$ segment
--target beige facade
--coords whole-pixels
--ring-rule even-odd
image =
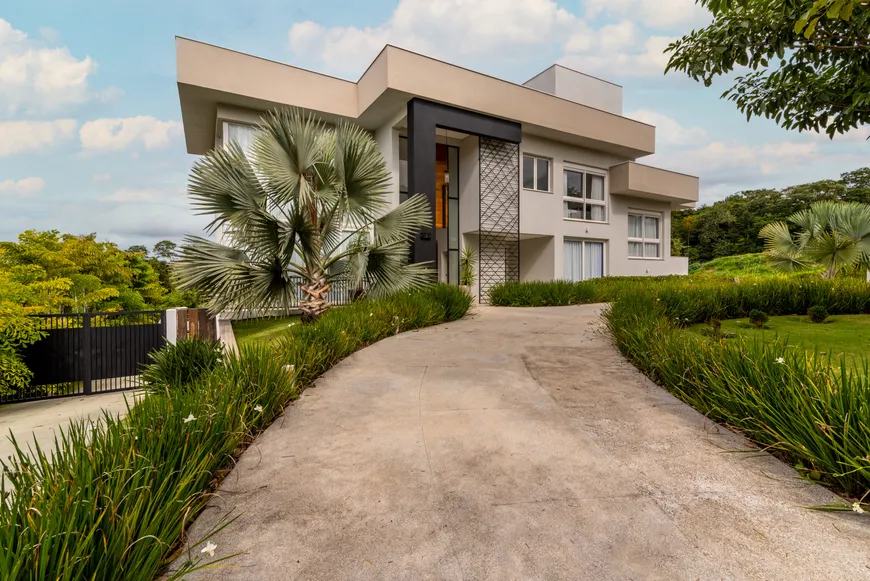
[[[188,152],[202,154],[223,143],[235,126],[253,126],[265,110],[288,105],[304,108],[328,122],[347,119],[371,131],[384,156],[393,177],[391,203],[399,204],[407,163],[401,153],[408,128],[407,108],[409,100],[416,98],[521,124],[522,138],[519,148],[519,272],[521,280],[552,280],[567,277],[686,274],[687,259],[670,256],[670,212],[698,201],[698,178],[638,164],[634,160],[654,152],[655,128],[622,116],[622,88],[562,67],[552,67],[521,86],[387,45],[361,78],[355,83],[185,39],[177,39],[178,83]],[[477,247],[480,236],[480,141],[477,136],[438,128],[436,141],[458,148],[459,226],[463,246]],[[447,253],[439,253],[439,266],[442,270]],[[438,231],[441,249],[447,233]]]

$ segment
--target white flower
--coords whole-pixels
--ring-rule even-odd
[[[295,365],[291,364],[290,364],[283,366],[283,369],[289,373],[293,373],[295,370]]]
[[[852,510],[857,513],[861,514],[865,513],[864,509],[861,506],[859,502],[856,502],[852,504]]]
[[[373,313],[370,312],[369,315],[370,317],[373,316]]]
[[[257,404],[259,405],[254,406],[253,410],[259,413],[262,413],[263,409],[261,405]]]
[[[215,550],[217,547],[216,545],[208,541],[201,551],[202,554],[208,554],[208,556],[213,557],[214,555]]]
[[[783,357],[779,357],[774,361],[778,364],[785,364],[785,361]]]
[[[187,423],[192,422],[196,420],[195,416],[192,413],[182,421],[185,423]]]
[[[289,324],[288,323],[288,327],[291,327],[295,325],[296,323],[294,322]]]

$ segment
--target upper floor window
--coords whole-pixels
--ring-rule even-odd
[[[400,204],[409,198],[408,187],[408,141],[406,136],[399,136],[399,149],[400,171],[399,191],[400,193]]]
[[[526,189],[546,192],[550,192],[550,160],[545,158],[536,157],[529,155],[523,155],[523,188]]]
[[[226,122],[224,124],[224,146],[231,141],[236,141],[244,152],[248,152],[254,141],[255,136],[257,132],[257,127],[250,125]]]
[[[565,190],[563,199],[564,217],[579,220],[603,222],[607,219],[604,176],[575,170],[565,170]]]
[[[632,212],[628,216],[629,231],[628,236],[628,258],[661,258],[661,214],[636,213]]]

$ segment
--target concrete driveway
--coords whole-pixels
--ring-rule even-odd
[[[544,309],[480,308],[474,316],[455,323],[393,337],[357,353],[330,371],[254,443],[224,482],[217,497],[191,530],[191,539],[201,538],[228,511],[242,516],[214,538],[217,556],[245,552],[220,569],[206,571],[193,578],[226,580],[343,579],[789,580],[870,580],[870,515],[808,511],[804,508],[841,501],[831,493],[797,479],[796,473],[651,384],[616,352],[601,329],[595,305]]]
[[[9,437],[10,432],[15,436],[20,447],[26,450],[37,442],[47,453],[53,449],[55,438],[74,421],[82,419],[96,420],[102,417],[104,411],[121,416],[125,415],[127,408],[126,401],[134,402],[138,392],[130,391],[118,391],[86,396],[77,396],[9,404],[0,406],[0,460],[7,461],[14,453],[14,447]]]

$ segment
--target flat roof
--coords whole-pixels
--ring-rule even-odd
[[[214,147],[219,105],[263,111],[282,106],[295,106],[313,112],[328,122],[347,118],[369,129],[375,129],[395,118],[411,98],[417,97],[521,123],[526,133],[611,153],[632,159],[655,153],[655,128],[647,124],[390,45],[386,45],[356,82],[176,36],[177,81],[188,153],[202,154]]]

